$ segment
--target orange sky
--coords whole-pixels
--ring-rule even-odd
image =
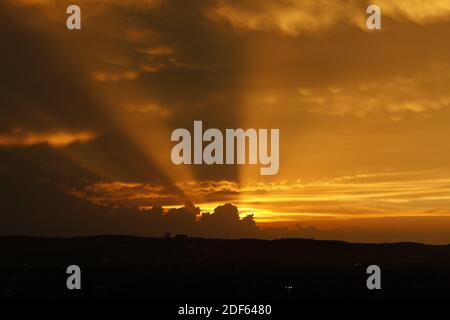
[[[4,110],[0,141],[1,148],[27,147],[46,143],[76,167],[90,174],[80,183],[64,185],[66,191],[99,203],[118,203],[146,208],[154,205],[179,206],[189,199],[206,212],[227,201],[237,205],[243,213],[253,213],[260,226],[289,226],[296,222],[329,231],[331,236],[360,241],[415,240],[429,242],[450,242],[450,62],[450,2],[445,0],[370,0],[382,8],[382,30],[368,31],[365,27],[367,1],[296,0],[284,1],[167,1],[163,0],[109,1],[78,0],[82,13],[82,31],[65,30],[65,8],[70,2],[46,0],[20,0],[3,4],[11,39],[28,39],[30,50],[45,58],[45,73],[29,59],[10,60],[2,83],[9,94],[2,103],[9,110]],[[259,176],[259,166],[175,166],[170,159],[172,129],[184,127],[192,130],[193,120],[202,120],[206,128],[280,128],[280,172],[274,176]],[[42,78],[35,83],[47,83],[50,91],[23,95],[28,84],[13,75],[41,72]],[[29,91],[35,85],[31,77]]]

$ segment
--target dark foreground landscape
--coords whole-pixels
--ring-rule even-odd
[[[386,244],[354,244],[336,241],[319,241],[304,239],[267,241],[259,240],[213,240],[193,238],[177,238],[163,239],[120,236],[96,236],[98,237],[65,238],[0,237],[0,298],[5,299],[37,298],[42,299],[84,299],[135,298],[160,300],[177,299],[181,301],[247,299],[314,299],[319,298],[356,299],[450,298],[450,246],[435,246],[410,243]],[[66,267],[73,264],[80,265],[82,272],[82,289],[70,291],[66,287]],[[366,286],[366,267],[373,264],[380,265],[382,290],[368,290]]]

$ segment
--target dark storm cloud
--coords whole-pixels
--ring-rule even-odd
[[[127,160],[109,166],[121,166],[136,159],[145,158],[143,154],[135,156],[133,137],[128,136],[124,131],[132,131],[133,127],[122,122],[123,115],[131,117],[133,112],[144,121],[148,119],[148,139],[169,139],[165,136],[152,138],[152,133],[160,131],[151,124],[160,117],[168,128],[191,126],[193,119],[203,119],[212,127],[234,127],[239,116],[236,112],[238,70],[229,68],[238,52],[239,44],[232,44],[228,36],[218,33],[211,27],[208,19],[203,16],[201,2],[181,2],[139,1],[134,3],[81,1],[84,27],[80,33],[65,30],[65,2],[37,1],[22,1],[17,3],[3,4],[1,32],[8,44],[0,54],[0,59],[6,63],[0,81],[3,88],[0,128],[4,135],[5,143],[17,140],[18,130],[21,136],[50,135],[56,132],[77,135],[87,130],[97,137],[108,136],[95,144],[97,153],[111,154],[111,162],[122,154],[128,155]],[[199,176],[236,178],[236,170],[230,167],[224,170],[201,167],[197,172]],[[159,171],[148,158],[147,168],[140,164],[133,169],[139,174],[130,174],[140,179],[147,179],[150,171]],[[121,136],[115,151],[100,143]],[[96,168],[105,165],[92,155],[90,160]],[[34,139],[45,143],[50,139]]]
[[[128,234],[146,236],[161,237],[167,232],[174,234],[179,233],[212,238],[222,237],[229,238],[256,237],[262,232],[256,226],[251,215],[240,220],[237,208],[229,204],[217,208],[210,214],[204,214],[200,215],[200,211],[191,204],[181,208],[171,209],[165,212],[159,207],[155,207],[149,210],[140,210],[136,208],[97,206],[86,200],[75,197],[63,192],[45,181],[32,181],[15,177],[10,179],[4,179],[8,184],[8,189],[1,185],[0,190],[5,197],[1,208],[6,214],[2,218],[2,223],[0,227],[0,235],[13,235],[58,236],[107,234]],[[47,200],[48,194],[52,194],[52,201]]]
[[[97,102],[91,95],[86,85],[82,83],[84,77],[80,69],[75,65],[71,65],[70,61],[55,43],[55,39],[48,29],[39,30],[30,28],[26,23],[27,19],[38,19],[38,15],[7,7],[6,3],[2,1],[0,15],[0,32],[3,43],[0,53],[0,59],[2,63],[2,71],[0,75],[0,82],[2,89],[0,104],[2,105],[0,118],[1,130],[5,132],[17,127],[23,127],[27,129],[44,131],[53,128],[91,128],[95,123],[97,127],[102,123],[98,121],[101,117],[94,107]]]
[[[85,131],[92,132],[94,140],[59,149],[60,161],[71,162],[72,173],[79,170],[81,177],[84,170],[94,168],[90,174],[102,173],[98,178],[157,181],[161,183],[169,183],[162,172],[140,153],[117,126],[108,110],[115,107],[110,101],[121,103],[122,96],[128,107],[134,102],[139,105],[146,100],[144,95],[133,101],[133,90],[142,85],[150,88],[149,92],[153,100],[165,100],[152,95],[152,86],[155,92],[167,92],[166,96],[173,95],[172,90],[168,90],[167,85],[177,77],[150,79],[149,83],[134,84],[128,87],[122,83],[124,90],[118,89],[112,85],[101,89],[102,84],[91,78],[96,69],[104,66],[103,60],[108,60],[108,55],[103,55],[108,49],[124,47],[129,43],[119,37],[110,34],[98,41],[99,34],[107,31],[103,29],[95,29],[82,34],[70,34],[65,28],[64,24],[55,24],[54,17],[46,15],[46,2],[36,2],[37,4],[23,7],[10,3],[1,3],[0,33],[5,44],[0,52],[0,58],[3,67],[0,79],[2,94],[0,98],[0,130],[2,134],[2,153],[11,152],[12,157],[18,156],[16,151],[7,147],[16,145],[53,144],[55,134],[75,135],[72,141],[77,142],[76,135]],[[46,162],[38,164],[50,172],[53,158],[49,157]],[[20,161],[31,161],[30,166],[34,166],[35,156],[27,156]],[[103,90],[111,90],[111,95],[102,96],[98,91]],[[130,51],[138,56],[137,48],[130,46]],[[59,12],[58,17],[65,18],[65,10]],[[177,88],[183,88],[183,82],[175,83]],[[185,83],[193,83],[187,74]],[[81,162],[88,162],[91,168],[87,168]],[[40,152],[38,148],[29,153],[34,154]],[[43,152],[39,157],[45,157],[49,153]],[[117,29],[124,29],[120,24],[116,24]],[[198,89],[205,82],[195,85]],[[58,9],[65,9],[62,4]],[[100,18],[99,23],[105,22]]]

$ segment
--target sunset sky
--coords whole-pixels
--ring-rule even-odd
[[[260,227],[309,226],[332,237],[353,241],[415,241],[450,244],[450,0],[352,0],[220,1],[113,0],[107,1],[6,0],[0,3],[1,64],[0,129],[1,174],[23,179],[45,181],[64,192],[100,204],[116,204],[149,208],[153,206],[179,207],[189,200],[206,212],[228,202],[237,206],[243,215],[251,213]],[[259,175],[260,165],[174,165],[170,158],[171,148],[170,133],[177,128],[193,129],[193,120],[202,120],[204,128],[280,128],[280,170],[276,176]],[[66,9],[69,4],[79,4],[82,14],[82,30],[70,31],[66,28]],[[366,7],[377,3],[382,9],[382,30],[366,30]]]

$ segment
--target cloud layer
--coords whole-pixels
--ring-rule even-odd
[[[375,1],[382,9],[382,30],[369,32],[364,28],[368,1],[293,1],[165,1],[161,0],[111,1],[79,0],[82,11],[82,31],[70,32],[65,27],[67,1],[23,0],[0,2],[0,36],[5,44],[0,52],[2,62],[0,108],[0,156],[1,164],[2,188],[7,190],[11,181],[22,182],[23,188],[44,181],[50,185],[41,196],[49,204],[57,192],[68,192],[96,203],[145,207],[161,205],[174,209],[190,199],[206,213],[228,201],[238,205],[242,214],[254,213],[257,223],[308,222],[317,226],[351,228],[342,221],[370,219],[375,223],[387,218],[407,236],[409,221],[426,221],[437,230],[449,211],[447,184],[449,180],[450,62],[450,5],[446,0]],[[170,160],[170,132],[177,128],[191,128],[194,120],[202,120],[207,128],[279,128],[281,133],[280,173],[276,176],[260,178],[256,166],[174,166]],[[12,195],[15,204],[24,200]],[[360,172],[375,174],[362,177]]]

